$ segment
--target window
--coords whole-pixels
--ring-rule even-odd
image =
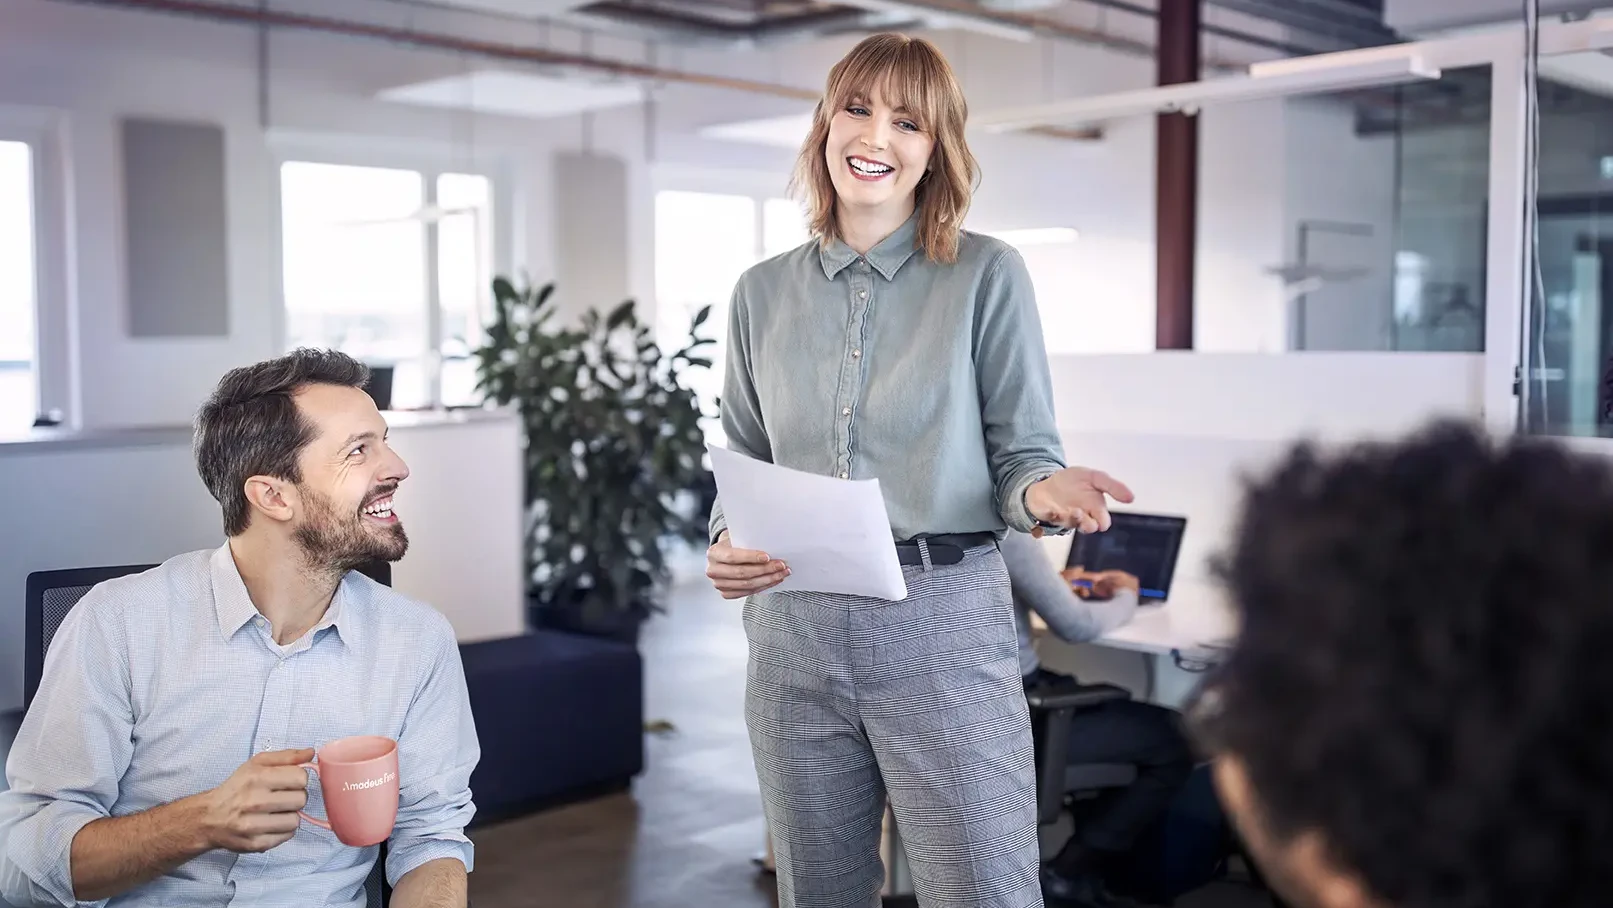
[[[286,345],[337,348],[375,367],[392,368],[392,408],[400,410],[477,404],[472,350],[480,343],[483,324],[490,313],[491,183],[485,176],[294,161],[281,168]]]
[[[31,426],[37,411],[35,303],[35,248],[32,150],[23,142],[0,141],[0,432]]]
[[[711,369],[691,370],[688,378],[708,416],[715,417],[722,384],[729,300],[740,274],[751,265],[800,245],[808,236],[801,210],[795,202],[780,198],[759,198],[747,195],[668,190],[657,193],[655,206],[656,338],[664,350],[678,349],[686,340],[691,319],[702,308],[710,304],[712,311],[703,332],[715,340]],[[707,440],[715,444],[725,444],[717,418],[707,420]]]

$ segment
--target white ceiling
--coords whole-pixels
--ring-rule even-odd
[[[554,77],[528,72],[482,70],[386,89],[377,94],[381,99],[428,106],[541,119],[639,104],[645,99],[645,85],[627,81],[605,81],[584,72]]]

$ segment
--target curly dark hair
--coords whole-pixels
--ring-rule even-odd
[[[1238,642],[1206,689],[1202,727],[1212,748],[1241,758],[1267,830],[1281,841],[1307,830],[1320,831],[1334,859],[1389,905],[1403,908],[1592,908],[1613,898],[1613,492],[1607,461],[1534,438],[1495,440],[1465,425],[1441,422],[1398,442],[1363,443],[1329,455],[1299,444],[1271,472],[1250,484],[1232,547],[1216,567],[1244,621]]]
[[[251,510],[244,491],[245,480],[254,475],[267,475],[293,482],[302,481],[298,459],[303,448],[314,438],[314,428],[300,412],[292,396],[307,385],[324,384],[358,388],[366,387],[370,369],[350,356],[333,350],[301,348],[283,356],[229,371],[197,413],[194,425],[193,451],[200,476],[214,498],[222,505],[225,534],[233,537],[247,530]]]

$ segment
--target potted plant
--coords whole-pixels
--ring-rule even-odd
[[[490,402],[517,406],[524,422],[528,564],[532,618],[539,625],[635,640],[640,623],[660,608],[659,595],[669,577],[665,545],[679,538],[704,542],[706,515],[689,512],[688,499],[710,484],[698,397],[684,382],[685,371],[712,365],[698,350],[714,341],[698,336],[711,307],[695,315],[686,344],[664,355],[638,317],[631,299],[605,314],[590,309],[574,329],[554,324],[553,283],[537,288],[501,277],[492,282],[497,311],[484,344],[476,352],[478,387]]]

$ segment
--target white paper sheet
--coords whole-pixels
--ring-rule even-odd
[[[907,589],[896,551],[884,500],[877,480],[844,480],[812,474],[763,462],[715,445],[707,445],[732,546],[762,551],[786,564],[792,573],[774,590],[794,590],[867,596],[896,601],[907,598]]]

